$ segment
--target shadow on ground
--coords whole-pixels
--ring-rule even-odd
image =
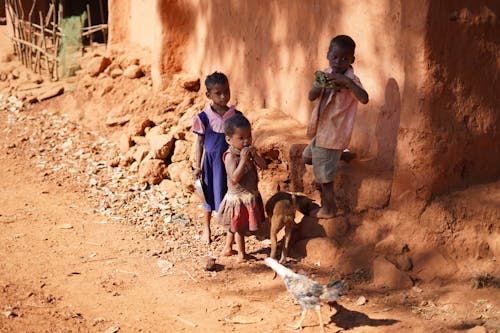
[[[389,326],[399,322],[399,320],[389,319],[371,319],[365,313],[349,310],[336,302],[332,302],[328,304],[336,309],[336,313],[330,317],[330,322],[334,322],[336,326],[345,330],[357,327],[364,326],[370,326],[374,327],[383,326]]]

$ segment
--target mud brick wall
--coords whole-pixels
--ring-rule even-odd
[[[326,53],[330,39],[336,34],[350,34],[357,43],[355,69],[370,97],[370,104],[360,107],[350,148],[358,153],[359,158],[385,174],[389,172],[393,174],[390,205],[420,211],[431,198],[472,184],[492,181],[500,177],[499,101],[493,88],[498,87],[499,24],[497,16],[499,12],[499,1],[388,1],[383,3],[370,1],[287,1],[285,7],[280,0],[261,1],[141,0],[110,0],[109,5],[110,48],[149,49],[154,88],[163,89],[175,73],[186,72],[203,78],[215,70],[226,72],[230,78],[233,101],[246,113],[256,108],[275,108],[305,123],[313,105],[306,99],[314,70],[327,67]]]

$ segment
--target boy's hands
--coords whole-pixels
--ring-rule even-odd
[[[352,80],[348,77],[342,74],[338,73],[325,73],[326,78],[327,82],[333,82],[335,85],[340,86],[344,88],[348,88],[352,82]]]
[[[327,82],[332,82],[341,88],[350,89],[358,100],[363,104],[367,104],[369,99],[367,92],[362,88],[356,84],[353,80],[346,76],[342,74],[338,73],[326,73]]]

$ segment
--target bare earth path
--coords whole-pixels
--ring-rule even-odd
[[[300,308],[286,291],[284,285],[262,262],[269,249],[268,244],[250,240],[250,248],[257,259],[245,264],[237,264],[233,258],[216,258],[220,269],[215,272],[206,272],[199,261],[207,254],[218,255],[222,242],[220,229],[215,229],[216,242],[207,248],[195,240],[199,227],[195,225],[179,227],[170,223],[172,233],[161,238],[151,238],[139,225],[127,223],[127,218],[116,219],[102,215],[100,197],[95,194],[104,189],[89,182],[89,176],[106,178],[105,165],[87,161],[95,153],[93,145],[96,140],[75,125],[61,121],[61,117],[51,116],[65,110],[28,110],[18,113],[0,108],[0,332],[253,332],[291,332],[286,324],[297,321]],[[498,288],[475,289],[462,285],[431,286],[391,292],[375,290],[365,281],[350,281],[351,289],[334,307],[324,306],[322,310],[327,332],[463,332],[475,327],[475,332],[487,332],[481,323],[489,322],[491,327],[498,327]],[[300,270],[323,283],[328,282],[334,273],[299,263],[290,268]],[[305,318],[303,333],[321,332],[313,312]],[[134,201],[128,216],[142,217],[141,201]],[[135,189],[123,202],[128,203],[145,193]],[[198,212],[184,212],[195,217]],[[367,302],[360,301],[360,296],[366,297]]]
[[[262,264],[265,253],[256,253],[257,260],[244,264],[236,264],[232,258],[217,258],[223,269],[217,272],[205,272],[199,264],[200,256],[184,259],[182,239],[159,240],[147,238],[131,225],[111,221],[96,213],[86,194],[85,185],[72,180],[63,170],[52,174],[35,167],[36,155],[27,149],[46,150],[26,143],[31,139],[24,133],[36,133],[41,124],[28,110],[18,123],[6,110],[0,116],[3,131],[0,137],[0,283],[0,332],[244,332],[289,332],[286,324],[297,319],[299,308],[286,291],[280,279],[272,279],[272,272]],[[391,293],[380,293],[354,288],[349,294],[340,300],[335,308],[323,307],[323,315],[327,323],[326,332],[383,332],[422,331],[447,332],[474,326],[474,320],[489,303],[489,290],[476,290],[470,301],[464,302],[466,315],[458,316],[443,305],[434,305],[425,299],[432,299],[433,290],[424,293],[414,290]],[[304,332],[320,332],[315,315],[306,316]],[[322,282],[328,282],[328,274],[317,272],[316,278]],[[449,299],[456,304],[464,301],[461,293]],[[355,304],[361,294],[370,300],[365,304]],[[442,288],[439,292],[453,294],[453,289]],[[185,233],[196,233],[197,228],[186,228]],[[297,264],[294,269],[311,269]]]

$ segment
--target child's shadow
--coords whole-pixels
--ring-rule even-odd
[[[344,307],[336,302],[329,302],[328,304],[332,307],[336,309],[336,313],[330,317],[330,322],[333,322],[337,326],[345,330],[357,327],[364,326],[370,326],[374,327],[383,326],[387,326],[392,325],[399,322],[399,320],[389,319],[373,319],[369,318],[365,313],[349,310]]]

